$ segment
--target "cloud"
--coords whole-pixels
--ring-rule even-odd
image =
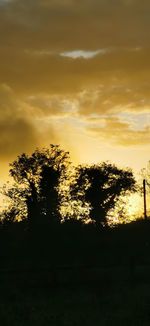
[[[0,7],[2,5],[6,5],[10,3],[10,2],[14,0],[0,0]]]
[[[110,113],[111,114],[116,114],[126,112],[130,114],[139,114],[143,112],[143,114],[149,113],[150,104],[150,100],[149,85],[141,81],[141,84],[131,81],[122,80],[122,81],[116,78],[116,80],[104,80],[104,84],[100,85],[96,87],[85,89],[81,92],[80,91],[78,95],[79,105],[79,112],[78,110],[79,115],[91,118],[94,114],[98,115],[102,115]]]
[[[95,51],[98,47],[105,48],[112,46],[136,46],[141,45],[146,46],[149,42],[149,29],[150,25],[149,14],[150,5],[147,0],[130,2],[124,1],[100,0],[66,1],[57,1],[23,0],[15,1],[9,3],[7,10],[2,10],[0,14],[0,30],[5,32],[5,37],[3,32],[0,33],[1,44],[14,44],[18,48],[22,47],[36,49],[41,48],[45,49],[50,48],[54,50],[58,49],[62,52],[77,49],[89,49]]]
[[[0,140],[0,152],[1,160],[5,161],[14,159],[17,155],[23,152],[29,152],[33,150],[38,146],[42,146],[46,135],[42,136],[43,129],[42,131],[36,120],[37,114],[32,108],[26,105],[26,103],[18,100],[12,90],[6,85],[0,85],[0,129],[1,133]],[[53,130],[53,125],[50,124],[49,129],[47,134],[49,143],[50,143],[56,140],[56,136]]]
[[[140,91],[142,98],[149,99],[149,95],[148,86],[150,82],[150,66],[149,57],[150,53],[149,49],[144,49],[140,51],[127,51],[118,49],[118,50],[94,57],[89,60],[83,60],[82,58],[78,58],[78,60],[69,60],[68,58],[53,54],[49,55],[44,55],[46,50],[43,51],[43,55],[39,55],[35,54],[35,50],[28,53],[20,49],[6,47],[0,48],[0,82],[8,84],[18,93],[24,93],[29,94],[42,92],[60,94],[78,93],[84,89],[97,87],[99,84],[103,84],[106,88],[105,95],[108,89],[112,92],[111,88],[112,84],[119,89],[119,84],[123,94],[123,89],[132,89],[138,92]],[[117,89],[115,92],[117,96]]]
[[[150,81],[150,50],[148,46],[150,37],[150,22],[149,18],[150,4],[147,0],[58,0],[21,0],[5,1],[1,0],[0,21],[0,86],[0,122],[1,132],[0,149],[2,158],[8,159],[22,150],[30,151],[33,147],[51,142],[67,143],[70,132],[76,144],[76,133],[82,129],[82,135],[89,140],[94,137],[100,140],[126,147],[132,145],[148,146],[149,137]],[[146,115],[148,121],[143,120],[142,126],[138,130],[139,120],[136,115]],[[134,116],[137,122],[133,125]],[[87,135],[85,130],[87,125]]]
[[[63,139],[66,137],[62,135],[67,129],[67,127],[64,128],[64,121],[69,118],[76,109],[76,104],[63,97],[58,98],[54,95],[42,94],[19,98],[13,90],[7,84],[0,84],[0,128],[1,132],[0,143],[0,150],[1,162],[9,162],[16,158],[16,156],[24,152],[28,153],[32,151],[37,147],[49,146],[50,143],[60,144],[64,145]]]
[[[109,51],[108,49],[101,49],[93,51],[87,50],[88,51],[84,50],[78,50],[68,51],[60,53],[60,54],[62,57],[66,57],[74,59],[82,58],[85,59],[89,59],[93,58],[98,55],[103,55]]]
[[[16,0],[10,2],[8,6],[0,11],[0,83],[6,83],[20,96],[30,97],[34,95],[40,102],[38,93],[43,93],[66,98],[79,103],[79,115],[91,115],[93,111],[99,114],[110,111],[119,110],[123,107],[129,110],[148,110],[150,102],[149,88],[150,80],[150,51],[147,46],[150,35],[150,23],[148,15],[150,4],[145,0],[141,2],[137,0],[133,1],[117,0],[86,0],[81,1],[73,0],[41,0],[20,1]],[[52,103],[54,113],[61,112],[61,105]],[[97,91],[99,85],[103,85],[103,89]],[[49,110],[45,99],[45,107]],[[85,92],[85,96],[79,96]],[[95,96],[95,88],[97,93]]]
[[[78,102],[72,98],[71,98],[57,94],[58,95],[52,94],[54,95],[48,94],[37,94],[27,97],[25,100],[25,104],[29,107],[32,112],[33,116],[39,120],[39,119],[58,118],[71,116],[73,114],[77,112],[78,104]]]
[[[8,84],[18,93],[25,93],[29,95],[41,92],[60,94],[75,93],[87,88],[96,87],[101,83],[106,86],[113,82],[113,79],[118,79],[117,83],[122,85],[122,88],[140,89],[142,98],[149,98],[148,91],[145,95],[145,84],[149,85],[150,81],[150,63],[149,61],[150,51],[148,47],[150,34],[150,24],[148,12],[150,8],[150,4],[146,1],[141,1],[105,0],[86,0],[81,1],[69,0],[63,1],[57,0],[49,1],[32,0],[28,1],[22,0],[14,0],[5,8],[1,8],[0,15],[0,83],[4,83]],[[70,60],[70,58],[77,58],[77,60]],[[90,60],[82,60],[85,58],[90,58]]]
[[[23,151],[30,150],[33,146],[37,145],[37,137],[36,132],[32,123],[24,113],[19,106],[16,98],[11,89],[6,85],[1,85],[0,90],[0,129],[1,133],[0,142],[0,154],[2,160],[10,159],[19,153]]]
[[[108,142],[111,144],[113,144],[125,147],[140,146],[145,146],[149,145],[150,141],[150,125],[138,130],[132,129],[131,125],[118,119],[117,117],[108,117],[102,122],[106,121],[105,122],[102,126],[98,126],[96,123],[95,126],[88,126],[87,130],[94,136],[98,137],[102,141]]]

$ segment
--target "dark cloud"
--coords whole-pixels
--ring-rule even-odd
[[[6,120],[4,119],[0,120],[0,128],[1,132],[0,143],[0,147],[1,159],[10,159],[23,152],[26,151],[32,150],[37,144],[37,137],[36,133],[33,128],[32,124],[28,121],[22,118],[22,119],[9,117],[11,118]]]
[[[25,0],[14,0],[5,3],[0,12],[0,83],[6,83],[18,92],[25,93],[37,93],[42,91],[48,93],[74,93],[92,85],[103,84],[107,87],[108,83],[112,83],[112,79],[118,78],[118,82],[125,84],[134,84],[137,88],[141,87],[141,83],[150,82],[150,60],[149,62],[150,51],[148,47],[150,34],[150,22],[149,17],[150,3],[146,0],[142,1],[136,0],[84,0],[80,1],[74,0]],[[95,51],[100,49],[108,49],[105,55],[98,55],[91,60],[85,60],[81,58],[77,60],[58,56],[65,51],[84,50]],[[141,93],[145,91],[141,89]]]
[[[1,54],[0,69],[0,82],[9,84],[16,92],[29,94],[41,92],[60,94],[75,93],[89,87],[97,87],[97,85],[102,84],[107,88],[107,85],[120,84],[127,88],[140,88],[143,95],[146,89],[146,98],[148,94],[147,90],[150,82],[150,64],[149,57],[150,53],[149,49],[133,50],[115,50],[104,55],[100,55],[88,60],[81,58],[75,60],[70,58],[62,57],[58,55],[38,55],[33,52],[18,51],[10,48],[4,49],[0,49]]]
[[[37,143],[37,137],[36,132],[32,123],[25,114],[23,110],[19,107],[18,102],[14,95],[12,91],[9,87],[5,85],[1,85],[0,90],[0,130],[1,134],[0,139],[0,154],[2,160],[6,160],[10,159],[21,152],[27,150],[29,150],[34,147]]]
[[[22,0],[10,2],[0,13],[0,25],[5,33],[5,38],[1,31],[1,43],[5,44],[9,43],[18,47],[45,48],[62,49],[87,48],[97,48],[98,43],[101,46],[140,45],[146,45],[149,41],[149,29],[150,25],[149,16],[150,5],[147,0],[143,1],[121,1],[114,0],[104,1],[100,0],[66,1],[44,1],[36,0],[32,1]]]
[[[35,119],[36,115],[32,109],[32,108],[26,106],[25,103],[17,100],[14,93],[12,91],[7,85],[1,85],[0,90],[0,152],[1,160],[7,161],[11,160],[16,157],[16,155],[20,154],[25,151],[25,152],[29,152],[33,150],[38,146],[43,145],[46,135],[42,136],[42,131],[39,126]],[[51,125],[47,133],[49,143],[53,142],[56,138],[53,130],[53,126]]]

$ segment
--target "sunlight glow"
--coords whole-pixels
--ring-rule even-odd
[[[127,210],[127,214],[132,217],[138,217],[142,216],[143,212],[143,198],[138,194],[131,194],[133,195],[129,196],[127,203],[126,210]]]

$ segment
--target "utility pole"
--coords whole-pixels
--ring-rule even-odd
[[[144,205],[144,219],[147,220],[147,214],[146,201],[146,181],[144,178],[143,183],[143,191]]]

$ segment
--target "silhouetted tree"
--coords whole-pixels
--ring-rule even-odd
[[[85,203],[89,203],[90,213],[90,218],[98,224],[102,223],[106,223],[107,216],[110,210],[114,209],[119,197],[124,195],[130,191],[134,191],[135,187],[135,180],[132,173],[130,169],[124,170],[120,169],[113,165],[105,162],[98,165],[86,166],[81,166],[77,167],[76,172],[76,178],[74,182],[71,187],[71,193],[73,198],[80,201],[84,207]]]
[[[23,220],[26,216],[26,210],[27,212],[26,205],[26,199],[28,194],[27,193],[27,189],[23,188],[16,184],[16,183],[12,186],[8,183],[2,187],[2,193],[7,199],[7,208],[4,209],[2,213],[4,217],[4,219],[9,219],[9,216],[11,216],[11,221],[13,222],[17,220]]]
[[[10,164],[10,174],[13,178],[15,182],[13,189],[17,194],[18,198],[21,198],[26,208],[27,216],[28,219],[33,226],[40,219],[46,217],[50,219],[60,221],[60,216],[59,212],[61,201],[63,197],[62,190],[60,185],[62,181],[66,176],[67,170],[69,163],[69,153],[62,150],[56,145],[50,145],[50,149],[35,150],[30,156],[24,153],[17,158],[14,162]],[[10,189],[8,194],[9,196],[11,191]]]
[[[62,171],[62,167],[56,169],[52,166],[49,166],[45,165],[45,167],[44,165],[40,174],[39,187],[39,192],[41,211],[42,215],[46,216],[47,218],[51,217],[51,221],[52,223],[56,223],[60,221],[61,217],[60,211],[60,207],[62,203],[63,199],[63,189],[61,189],[61,185],[63,182],[63,180],[66,176],[66,172],[64,175],[64,167]]]
[[[2,212],[0,218],[0,224],[4,226],[7,226],[15,222],[16,222],[16,217],[18,212],[16,207],[11,207],[13,206],[9,207]]]

